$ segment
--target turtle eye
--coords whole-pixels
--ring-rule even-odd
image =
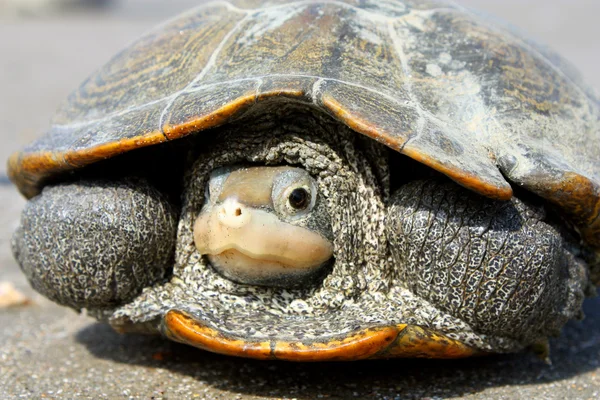
[[[288,187],[282,194],[280,204],[279,212],[286,216],[294,219],[303,217],[309,214],[315,203],[316,189],[312,182],[308,181],[306,182],[296,182]]]
[[[304,188],[295,188],[289,195],[288,200],[289,204],[293,209],[298,210],[304,210],[310,205],[311,201],[311,196],[309,192]]]
[[[289,221],[306,218],[315,206],[318,194],[317,185],[314,179],[304,170],[297,168],[286,169],[274,178],[272,193],[272,205],[280,217]]]

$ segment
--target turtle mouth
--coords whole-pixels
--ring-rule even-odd
[[[206,256],[214,269],[225,277],[235,282],[246,284],[284,286],[295,286],[317,273],[321,268],[333,255],[333,245],[320,235],[307,229],[284,222],[271,213],[245,205],[233,198],[229,198],[225,201],[213,207],[205,207],[194,223],[194,238],[195,246],[199,253]]]
[[[241,283],[247,283],[278,287],[296,287],[306,283],[315,276],[319,276],[327,262],[327,260],[316,266],[311,266],[311,268],[298,268],[277,256],[270,257],[263,254],[257,255],[240,248],[230,247],[217,254],[207,255],[207,260],[211,267],[226,278],[234,282]]]
[[[232,246],[225,249],[221,252],[213,255],[208,255],[208,258],[212,266],[221,270],[227,266],[234,269],[241,268],[253,268],[265,270],[267,274],[273,273],[282,272],[291,267],[288,260],[266,254],[255,254],[243,248],[237,248]],[[236,267],[239,265],[243,265],[243,267]]]

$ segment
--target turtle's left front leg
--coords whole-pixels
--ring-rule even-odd
[[[437,307],[466,322],[478,333],[511,338],[527,344],[559,332],[567,320],[580,315],[585,289],[589,280],[586,265],[570,251],[565,235],[549,223],[543,206],[534,206],[516,198],[509,201],[494,201],[471,192],[455,184],[426,180],[412,182],[401,187],[392,197],[387,216],[387,233],[398,279],[417,296],[427,300]]]

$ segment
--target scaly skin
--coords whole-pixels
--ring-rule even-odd
[[[91,309],[113,307],[133,299],[146,286],[160,280],[169,273],[173,257],[177,219],[177,212],[164,196],[145,182],[140,180],[111,181],[82,181],[47,187],[42,194],[28,203],[21,217],[20,226],[13,236],[13,251],[22,269],[34,288],[55,302],[77,309],[86,308]]]
[[[565,321],[578,315],[588,280],[588,272],[583,260],[576,258],[569,249],[568,239],[549,223],[544,206],[535,206],[515,197],[508,202],[486,200],[454,185],[428,181],[415,181],[404,186],[393,196],[389,211],[388,236],[398,271],[398,279],[405,283],[412,292],[465,321],[477,331],[485,334],[514,337],[524,342],[532,342],[549,334],[558,335]]]

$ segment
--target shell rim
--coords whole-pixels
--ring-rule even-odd
[[[178,310],[169,310],[163,318],[160,327],[163,334],[172,340],[218,354],[263,360],[275,360],[301,362],[353,361],[368,359],[413,358],[457,359],[487,354],[456,340],[448,337],[434,330],[415,325],[403,324],[367,327],[339,336],[333,336],[325,340],[304,342],[291,342],[274,339],[265,341],[253,341],[240,337],[233,337],[205,324],[186,313]]]
[[[125,139],[106,143],[92,147],[69,151],[59,151],[17,152],[12,154],[8,161],[8,176],[26,198],[31,198],[40,193],[47,180],[56,175],[81,168],[137,149],[178,139],[229,123],[243,115],[256,105],[269,99],[280,99],[301,100],[307,96],[303,91],[293,90],[279,90],[274,92],[241,96],[210,113],[193,117],[178,125],[164,124],[162,129]],[[431,157],[414,150],[405,148],[403,143],[373,124],[354,115],[332,97],[325,94],[322,100],[323,108],[330,116],[357,132],[378,141],[388,147],[444,174],[462,186],[490,198],[500,200],[509,200],[514,193],[509,185],[501,187],[486,182],[478,177],[443,164]]]

